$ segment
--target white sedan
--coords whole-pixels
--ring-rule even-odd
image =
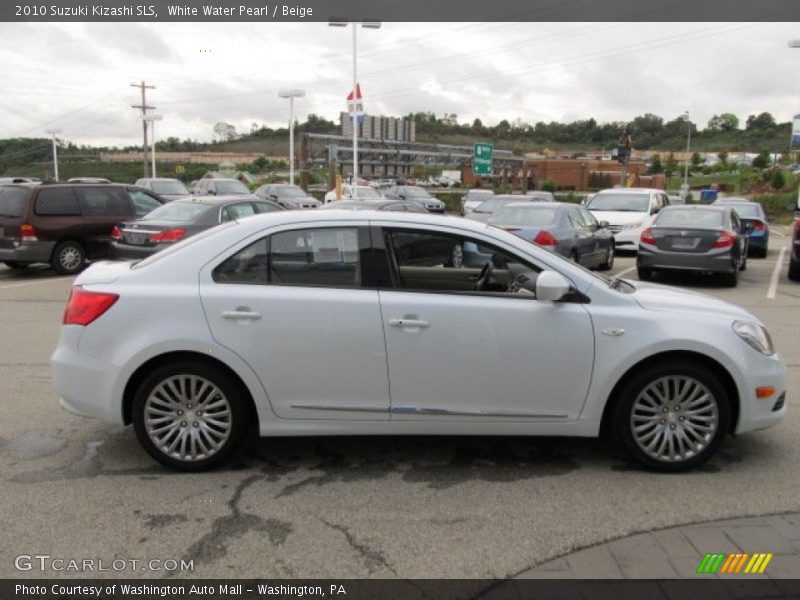
[[[143,447],[157,460],[175,469],[198,470],[218,465],[231,456],[251,426],[264,436],[393,434],[610,436],[644,467],[666,471],[689,470],[712,456],[727,433],[742,433],[774,425],[784,416],[785,368],[762,322],[744,309],[701,294],[597,275],[500,229],[458,218],[406,213],[331,210],[312,214],[302,211],[266,214],[230,222],[192,237],[139,263],[94,263],[76,279],[52,361],[53,379],[64,409],[118,424],[132,424]],[[488,259],[481,269],[452,266],[452,248],[475,244]]]

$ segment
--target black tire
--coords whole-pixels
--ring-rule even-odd
[[[653,277],[653,269],[648,267],[637,267],[637,275],[640,281],[650,281]]]
[[[748,258],[746,253],[742,258],[741,261],[740,268],[739,266],[739,271],[745,271],[747,267],[747,262]]]
[[[193,472],[211,469],[225,463],[239,448],[248,430],[248,407],[239,387],[232,378],[217,367],[186,361],[182,361],[155,368],[144,380],[136,391],[132,405],[132,419],[137,438],[143,447],[155,460],[172,469]],[[161,400],[165,392],[154,393],[161,384],[174,378],[184,381],[191,376],[199,377],[211,383],[219,392],[208,393],[205,400],[196,405],[186,401],[172,402],[175,416],[155,417],[155,420],[171,418],[172,422],[155,424],[147,422],[147,411],[160,410],[165,403]],[[151,438],[151,430],[157,431],[158,427],[174,425],[175,436],[167,432],[160,441],[167,445],[180,437],[199,438],[202,429],[209,431],[208,418],[214,418],[211,427],[217,428],[216,422],[221,421],[227,426],[227,437],[213,429],[214,437],[204,433],[204,445],[208,439],[215,441],[219,435],[218,447],[212,453],[206,452],[195,458],[186,459],[166,452]],[[204,415],[198,409],[207,403],[216,404],[221,401],[225,402],[229,417],[221,417],[219,412]],[[198,433],[192,434],[193,426]],[[149,399],[157,405],[148,404]],[[173,394],[172,399],[179,398]],[[179,445],[180,452],[184,447]]]
[[[573,250],[570,254],[570,260],[576,264],[581,264],[580,261],[579,256],[576,250]]]
[[[768,254],[768,248],[764,247],[766,248],[762,248],[754,249],[753,254],[754,257],[761,258],[767,258]]]
[[[11,269],[17,270],[21,270],[25,269],[30,265],[22,263],[21,263],[14,261],[4,261],[4,264]]]
[[[788,278],[793,281],[800,281],[800,261],[790,260],[788,271]]]
[[[715,374],[702,365],[685,360],[676,360],[649,367],[637,374],[626,383],[614,401],[611,417],[611,428],[614,439],[631,459],[648,469],[663,472],[680,472],[689,470],[698,466],[713,456],[730,429],[731,417],[730,401],[723,386]],[[709,403],[715,405],[717,422],[715,430],[697,447],[698,438],[690,438],[687,434],[685,439],[692,439],[694,444],[694,452],[679,460],[666,460],[655,457],[645,451],[636,440],[632,421],[634,406],[642,393],[651,385],[657,385],[658,381],[670,377],[680,377],[692,379],[705,387],[710,394]],[[666,426],[668,421],[680,419],[681,411],[670,409],[658,425],[664,424],[662,431],[667,432]],[[682,426],[677,423],[669,426],[671,430]],[[652,429],[639,435],[649,436]],[[709,407],[707,414],[714,414]],[[655,438],[662,439],[660,434],[656,434]],[[648,414],[637,412],[639,416]]]
[[[79,242],[68,240],[58,244],[54,250],[51,259],[51,266],[59,275],[75,275],[86,267],[86,255],[85,250]]]
[[[736,287],[738,284],[738,280],[739,268],[734,268],[733,272],[727,273],[723,273],[721,274],[723,282],[726,286],[731,287]]]
[[[612,270],[615,258],[615,246],[613,241],[611,241],[608,248],[605,260],[598,268],[603,271]]]

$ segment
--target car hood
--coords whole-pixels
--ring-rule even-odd
[[[636,290],[633,294],[634,300],[642,307],[649,310],[679,313],[701,314],[733,319],[743,319],[752,321],[761,322],[758,318],[742,307],[702,293],[664,285],[633,281]]]
[[[606,221],[612,225],[625,225],[631,223],[644,221],[649,215],[645,212],[611,211],[590,210],[598,221]]]

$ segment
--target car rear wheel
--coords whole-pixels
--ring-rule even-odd
[[[745,271],[747,267],[747,262],[748,258],[746,253],[742,256],[739,269],[741,271]]]
[[[701,365],[686,361],[675,361],[645,369],[626,384],[617,399],[613,415],[613,430],[616,438],[632,459],[647,468],[665,472],[685,471],[705,462],[715,453],[729,429],[731,416],[730,403],[723,386],[713,373]]]
[[[733,271],[729,273],[723,273],[722,276],[724,284],[730,287],[736,287],[738,284],[738,276],[740,268],[735,265]]]
[[[613,242],[610,242],[606,255],[605,261],[599,266],[600,270],[611,270],[613,267],[615,256],[615,246]]]
[[[246,410],[239,388],[229,376],[217,368],[188,362],[180,362],[155,369],[140,385],[133,400],[132,413],[134,427],[137,437],[144,448],[154,459],[171,468],[186,471],[199,471],[215,467],[225,462],[239,446],[245,431]]]
[[[83,246],[79,243],[71,240],[59,243],[54,249],[51,264],[54,270],[61,275],[72,275],[77,273],[85,267],[86,255]]]

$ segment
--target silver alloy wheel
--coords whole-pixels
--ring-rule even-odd
[[[630,425],[634,440],[640,449],[651,458],[667,462],[679,462],[687,460],[699,454],[712,442],[719,425],[719,409],[717,400],[709,389],[695,377],[671,375],[653,381],[641,391],[633,404],[630,417]]]
[[[59,255],[59,261],[62,267],[66,270],[72,271],[77,269],[80,267],[82,260],[82,254],[80,250],[73,246],[66,246],[61,251]]]
[[[229,438],[232,428],[232,416],[230,403],[224,393],[212,382],[204,377],[192,374],[180,374],[171,376],[157,384],[146,399],[144,409],[144,422],[147,433],[153,444],[166,455],[184,461],[191,462],[209,458],[221,450]]]

